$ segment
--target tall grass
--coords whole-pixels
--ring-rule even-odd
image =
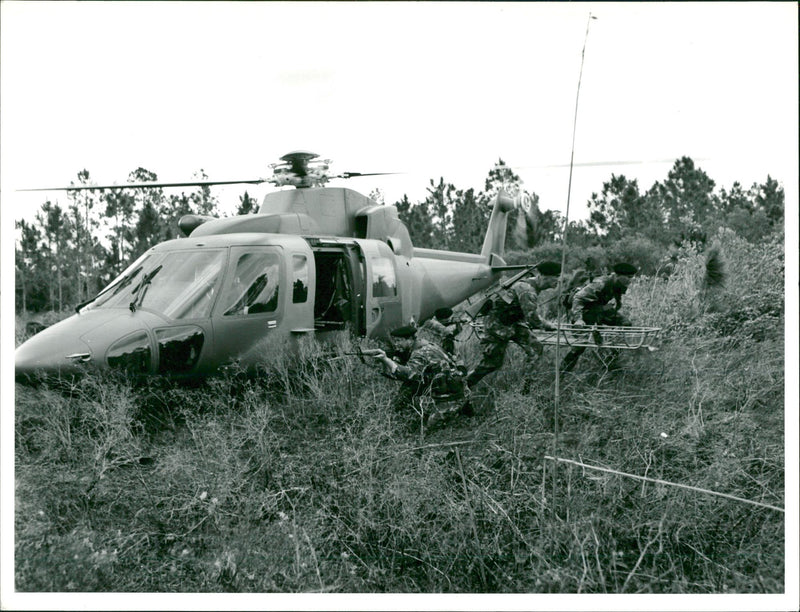
[[[659,352],[625,352],[613,371],[589,350],[561,388],[559,443],[553,443],[553,349],[531,365],[512,347],[504,367],[474,391],[481,397],[491,395],[482,413],[421,435],[417,416],[391,407],[396,385],[368,365],[309,346],[298,363],[276,362],[272,376],[254,381],[222,376],[191,388],[157,380],[142,385],[109,375],[86,378],[69,389],[16,387],[16,588],[21,591],[652,593],[778,593],[784,590],[784,515],[768,508],[564,464],[556,470],[544,456],[558,456],[633,474],[708,489],[775,506],[784,506],[782,250],[777,242],[751,248],[731,235],[722,235],[719,248],[729,270],[728,283],[713,294],[702,285],[704,256],[686,249],[673,264],[672,274],[638,278],[624,302],[635,323],[665,328]],[[469,359],[476,358],[477,340],[465,332],[461,348]]]

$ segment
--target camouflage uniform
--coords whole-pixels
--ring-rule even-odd
[[[465,368],[438,346],[421,338],[416,338],[408,360],[404,365],[398,365],[390,377],[404,382],[398,401],[405,405],[412,404],[415,409],[428,416],[428,425],[432,424],[458,412],[467,404],[470,393],[465,380]]]
[[[619,312],[622,304],[621,299],[627,287],[620,282],[616,274],[599,277],[575,293],[572,302],[571,318],[573,322],[581,320],[589,325],[631,326],[631,320]],[[587,347],[574,347],[565,357],[562,363],[561,370],[565,372],[572,370],[579,358]]]
[[[562,297],[562,305],[568,317],[570,317],[574,301],[574,297],[578,291],[594,280],[590,273],[586,269],[579,268],[574,271],[566,282]]]
[[[509,342],[513,341],[521,347],[530,359],[542,353],[542,346],[530,332],[531,328],[553,329],[552,325],[540,319],[538,312],[537,290],[527,282],[518,282],[508,289],[501,290],[493,299],[492,306],[485,318],[483,334],[481,341],[482,359],[470,373],[467,379],[468,385],[473,386],[486,375],[498,369],[502,366]]]
[[[425,322],[419,329],[419,333],[425,340],[439,345],[451,356],[455,356],[455,338],[461,331],[459,322],[454,322],[444,323],[433,316]]]

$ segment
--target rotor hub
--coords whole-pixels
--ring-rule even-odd
[[[281,162],[269,165],[273,171],[273,176],[269,181],[279,186],[290,185],[300,188],[320,186],[326,183],[329,179],[328,171],[330,162],[328,159],[316,160],[319,156],[315,153],[308,151],[294,151],[281,156]]]

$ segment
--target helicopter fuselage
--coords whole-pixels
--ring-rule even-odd
[[[91,367],[121,367],[135,374],[161,374],[176,377],[203,376],[229,366],[251,371],[282,357],[286,347],[304,339],[324,339],[338,332],[380,338],[397,326],[428,318],[437,308],[454,305],[491,284],[497,275],[476,255],[474,261],[454,261],[448,252],[427,251],[428,257],[395,255],[385,241],[336,237],[304,237],[281,234],[238,233],[177,239],[155,246],[80,312],[42,331],[18,348],[16,355],[16,373],[23,377],[40,371],[67,374]]]
[[[150,249],[74,315],[38,333],[18,348],[15,355],[17,379],[27,380],[39,373],[64,375],[90,368],[121,368],[136,374],[156,374],[174,377],[201,377],[229,367],[251,372],[292,355],[302,344],[343,334],[383,338],[395,327],[425,320],[441,307],[452,307],[498,281],[505,231],[505,215],[512,205],[509,199],[498,198],[481,255],[414,248],[394,206],[382,206],[350,189],[321,188],[268,194],[259,214],[197,221],[187,237],[164,242]]]

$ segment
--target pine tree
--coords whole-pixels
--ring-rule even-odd
[[[42,206],[36,218],[39,225],[42,229],[46,247],[46,253],[41,262],[49,287],[47,308],[62,310],[65,304],[64,287],[69,287],[70,300],[77,289],[80,269],[75,265],[67,265],[70,260],[80,264],[80,258],[74,256],[74,246],[78,241],[76,233],[76,225],[58,203],[53,204],[47,200]],[[64,282],[65,272],[68,283]]]
[[[428,248],[432,248],[433,242],[433,232],[434,228],[427,202],[412,204],[409,200],[407,194],[404,194],[402,199],[395,203],[400,220],[406,225],[413,245],[419,247]]]
[[[104,199],[106,204],[105,213],[107,217],[113,221],[111,238],[112,248],[110,262],[110,268],[117,273],[121,272],[124,267],[124,263],[130,255],[130,229],[136,202],[134,196],[129,190],[121,189],[114,189],[105,194]]]
[[[162,218],[159,212],[151,201],[146,200],[138,213],[132,236],[132,245],[133,257],[137,257],[153,246],[160,242],[161,234]]]
[[[712,235],[720,227],[726,227],[733,230],[736,234],[752,242],[758,241],[773,229],[765,212],[755,204],[755,194],[759,190],[756,184],[750,191],[745,191],[739,182],[734,182],[730,190],[722,189],[716,198],[717,210],[715,217],[707,222],[707,235]]]
[[[715,183],[702,169],[696,167],[692,159],[688,157],[683,157],[676,161],[669,173],[666,181],[655,183],[648,193],[649,197],[656,199],[651,205],[660,207],[663,212],[665,223],[665,232],[661,234],[676,245],[686,240],[703,244],[706,239],[705,227],[709,217],[714,215],[715,205],[713,194]]]
[[[755,203],[758,208],[762,210],[773,225],[777,226],[783,223],[785,204],[785,195],[783,187],[774,179],[768,175],[765,183],[760,185],[754,184],[751,190],[754,194]]]
[[[640,194],[637,179],[629,180],[623,175],[612,175],[611,179],[604,183],[600,194],[593,193],[587,204],[590,213],[586,226],[602,239],[603,243],[608,244],[625,236],[637,234],[652,235],[661,233],[664,225],[664,216],[657,199]]]
[[[455,251],[470,252],[478,252],[482,245],[489,217],[487,210],[479,205],[473,188],[463,191],[457,191],[452,216],[453,238],[451,246]]]
[[[16,285],[16,308],[24,313],[29,309],[40,310],[45,307],[46,299],[46,292],[35,289],[44,285],[41,272],[42,268],[41,262],[43,250],[40,246],[41,234],[39,228],[23,219],[15,222],[15,227],[20,233],[20,238],[17,243],[15,251],[15,270],[18,281]]]
[[[425,203],[432,216],[433,229],[432,234],[432,242],[433,248],[449,250],[453,237],[453,210],[455,206],[454,198],[456,190],[452,184],[444,182],[444,179],[440,177],[438,184],[431,178]]]
[[[385,204],[385,198],[382,190],[378,188],[373,188],[375,189],[371,190],[368,197],[377,203],[381,205]]]
[[[192,202],[192,207],[195,214],[206,215],[218,215],[218,201],[216,197],[211,194],[211,188],[207,185],[202,185],[197,187],[195,191],[190,194],[190,198]],[[207,180],[209,178],[205,173],[203,169],[201,169],[193,174],[193,178],[199,181]]]
[[[83,301],[91,294],[96,293],[97,282],[93,274],[96,263],[94,256],[94,232],[99,226],[99,222],[96,217],[95,208],[98,196],[94,190],[68,190],[67,195],[71,202],[69,206],[70,219],[74,230],[72,247],[73,255],[73,281],[70,285],[76,293],[70,299],[78,302]],[[78,186],[84,186],[91,185],[91,178],[88,170],[84,169],[78,172]],[[59,308],[64,306],[60,299]]]
[[[246,190],[243,195],[239,196],[239,204],[235,214],[240,215],[253,214],[258,212],[259,206],[256,200],[250,196]]]

